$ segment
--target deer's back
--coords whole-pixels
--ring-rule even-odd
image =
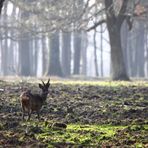
[[[43,104],[43,101],[40,95],[38,94],[34,94],[26,92],[23,92],[20,97],[21,98],[21,102],[22,106],[25,110],[30,110],[35,111],[40,110]]]

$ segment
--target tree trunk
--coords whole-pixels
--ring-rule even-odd
[[[136,54],[135,53],[135,47],[136,43],[135,40],[131,40],[132,36],[133,37],[132,35],[134,35],[134,31],[131,31],[133,32],[129,34],[129,38],[130,40],[128,40],[128,46],[129,50],[128,48],[128,54],[129,68],[129,75],[132,77],[134,77],[136,73],[136,64],[135,61],[136,63],[135,58]]]
[[[36,73],[34,65],[35,63],[35,56],[34,52],[35,54],[34,49],[34,39],[31,39],[29,45],[29,47],[30,51],[29,50],[30,59],[31,63],[30,61],[30,76],[36,76]]]
[[[100,36],[100,74],[102,78],[104,76],[103,63],[103,27],[101,24],[100,29],[101,29],[100,33],[101,31]]]
[[[5,39],[4,43],[2,45],[2,55],[1,53],[2,57],[2,61],[1,65],[2,63],[2,68],[3,74],[4,76],[8,75],[8,71],[10,67],[8,67],[8,58],[7,60],[8,54],[8,49],[7,45],[8,45],[7,39]]]
[[[146,66],[146,77],[148,77],[148,39],[147,41],[148,35],[148,31],[146,31],[145,40],[146,40],[145,44],[146,52],[145,60]]]
[[[112,24],[108,24],[108,28],[110,41],[111,49],[111,58],[112,74],[112,79],[115,80],[129,80],[128,76],[127,75],[126,67],[124,61],[123,53],[122,51],[121,42],[120,31],[121,27],[115,24],[113,26],[115,27],[112,27]]]
[[[16,46],[16,42],[12,40],[10,40],[9,49],[8,59],[10,59],[8,61],[11,68],[11,70],[9,74],[12,75],[16,75],[17,74],[15,60],[17,60],[17,56],[15,56],[15,53],[17,53],[17,48],[14,46]],[[13,17],[15,17],[16,13],[16,8],[14,5],[13,8],[11,15]],[[10,31],[10,36],[14,36],[14,34],[15,34],[13,30]]]
[[[125,19],[125,16],[122,14],[126,13],[126,9],[128,4],[128,0],[124,0],[121,7],[118,15],[115,14],[114,5],[114,1],[112,0],[105,0],[105,5],[107,20],[107,24],[109,35],[111,50],[111,56],[112,74],[112,79],[115,80],[129,80],[126,69],[124,58],[122,51],[120,31],[121,31],[121,27]]]
[[[71,73],[71,33],[62,33],[62,44],[63,42],[62,46],[63,44],[62,49],[62,66],[63,72],[65,76],[69,76]]]
[[[121,28],[121,38],[122,50],[125,63],[126,69],[129,70],[129,60],[128,45],[128,38],[129,40],[128,36],[129,38],[128,26],[126,22],[124,22]],[[128,72],[129,74],[129,71]]]
[[[7,3],[5,3],[4,8],[4,14],[2,16],[4,17],[2,17],[4,21],[5,31],[5,38],[3,42],[2,40],[2,68],[3,74],[4,76],[8,75],[8,73],[10,69],[9,65],[8,64],[8,41],[7,37],[8,33],[6,19],[7,21],[7,10],[8,6]]]
[[[48,64],[48,54],[47,49],[48,49],[46,45],[46,39],[47,39],[46,35],[43,35],[42,38],[42,66],[43,76],[46,76],[47,74],[48,66],[47,68]]]
[[[80,59],[81,55],[80,57],[81,49],[81,33],[75,32],[74,33],[74,70],[73,74],[77,74],[75,75],[80,74]]]
[[[94,58],[95,70],[95,74],[98,78],[99,75],[98,70],[98,64],[97,53],[97,49],[96,36],[96,29],[94,29],[93,44],[94,42]]]
[[[56,32],[51,36],[50,41],[50,57],[49,61],[50,59],[49,64],[48,75],[60,76],[61,78],[63,75],[63,73],[61,67],[60,61],[60,57],[59,42],[59,32]]]
[[[22,30],[22,32],[20,36],[19,47],[19,62],[20,66],[19,67],[20,75],[25,76],[30,76],[31,74],[31,70],[32,66],[31,61],[32,63],[31,59],[32,60],[30,56],[30,36],[28,32],[24,30]],[[20,16],[23,21],[23,18],[25,22],[27,20],[29,16],[29,12],[27,12],[22,10],[21,12],[20,10]],[[30,1],[28,0],[24,0],[28,2]]]
[[[144,72],[145,62],[145,58],[144,60],[145,56],[144,54],[145,54],[144,50],[145,46],[144,35],[145,37],[145,28],[143,22],[141,23],[140,21],[138,25],[139,27],[138,32],[139,36],[138,34],[136,39],[137,47],[137,58],[136,60],[138,61],[137,68],[137,73],[138,77],[143,77],[145,76]]]
[[[83,36],[82,45],[82,49],[81,53],[82,59],[82,75],[87,75],[87,48],[88,44],[87,33],[86,32],[82,32],[82,38]]]
[[[20,75],[25,76],[30,76],[30,51],[29,53],[30,48],[29,43],[30,43],[28,37],[29,39],[28,35],[25,36],[24,34],[23,37],[24,39],[19,42],[19,55],[20,69]]]

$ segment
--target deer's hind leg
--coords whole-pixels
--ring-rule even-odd
[[[30,108],[28,111],[28,117],[27,121],[29,121],[31,117],[32,111]]]

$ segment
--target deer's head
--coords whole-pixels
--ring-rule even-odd
[[[41,85],[39,82],[39,87],[42,91],[43,93],[47,93],[47,95],[49,91],[48,91],[50,84],[50,79],[48,79],[47,83],[44,83],[41,79],[42,83]]]

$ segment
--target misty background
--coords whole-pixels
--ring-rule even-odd
[[[33,76],[37,77],[46,76],[51,76],[70,77],[74,75],[105,78],[110,77],[112,69],[111,68],[111,59],[110,61],[111,52],[107,26],[106,23],[102,23],[94,29],[89,31],[84,30],[85,26],[90,27],[96,20],[104,17],[104,13],[101,13],[96,17],[91,18],[87,23],[83,20],[83,22],[79,22],[79,21],[76,14],[81,10],[82,6],[87,1],[78,1],[78,7],[71,10],[69,10],[71,5],[65,1],[59,4],[53,1],[48,2],[53,2],[52,7],[46,7],[46,1],[44,0],[42,2],[30,0],[23,0],[19,1],[15,0],[5,1],[0,20],[0,76]],[[121,29],[121,37],[123,53],[128,75],[131,77],[140,78],[148,78],[148,25],[147,16],[148,15],[135,18],[134,19],[132,30],[129,30],[129,26],[124,22]],[[95,15],[95,11],[102,8],[103,4],[99,3],[90,11]],[[66,19],[62,20],[57,16],[63,13],[67,15]],[[56,14],[57,10],[60,6],[58,5],[62,5],[64,9]],[[142,4],[146,7],[148,6],[148,2],[145,0]],[[94,4],[96,1],[91,1],[90,6]],[[75,19],[77,19],[78,23],[75,24]],[[90,15],[89,12],[86,17]],[[141,6],[140,12],[143,7]],[[75,14],[76,16],[70,17]],[[78,30],[74,29],[78,27]]]

